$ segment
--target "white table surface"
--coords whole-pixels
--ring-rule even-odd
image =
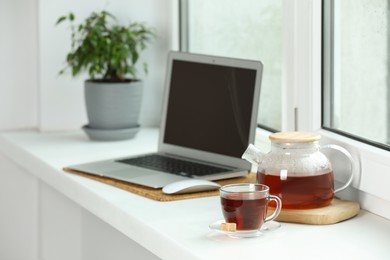
[[[218,196],[170,202],[158,202],[82,177],[63,172],[62,167],[73,164],[157,151],[158,130],[154,129],[142,129],[133,140],[112,142],[92,142],[80,131],[53,133],[40,133],[33,131],[6,132],[0,134],[0,151],[49,185],[156,255],[164,259],[310,259],[390,259],[390,221],[363,210],[355,218],[337,224],[320,226],[283,223],[280,228],[257,238],[243,239],[234,239],[208,230],[208,224],[222,218]]]

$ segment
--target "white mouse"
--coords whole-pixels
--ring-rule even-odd
[[[162,191],[166,194],[177,194],[188,193],[204,191],[214,190],[218,189],[222,186],[212,181],[197,179],[187,179],[189,180],[184,180],[171,183],[163,187]]]

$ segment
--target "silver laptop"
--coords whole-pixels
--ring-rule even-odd
[[[68,167],[74,170],[121,180],[154,188],[160,188],[172,182],[190,178],[197,178],[211,180],[227,179],[246,175],[250,171],[251,165],[240,157],[249,144],[254,142],[257,120],[257,114],[263,66],[262,62],[178,52],[169,52],[168,57],[167,70],[158,148],[158,152],[129,158],[114,159],[83,164]]]

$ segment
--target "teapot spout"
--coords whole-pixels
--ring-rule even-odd
[[[243,152],[242,158],[253,164],[257,166],[259,166],[260,162],[261,162],[262,154],[260,150],[252,144],[249,144],[249,145],[244,153]]]

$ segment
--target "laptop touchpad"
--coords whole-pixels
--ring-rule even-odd
[[[126,169],[121,169],[107,172],[105,175],[105,176],[118,179],[125,180],[130,180],[136,177],[140,177],[150,175],[155,175],[156,173],[157,172],[153,172],[146,169],[142,169],[128,168]]]

